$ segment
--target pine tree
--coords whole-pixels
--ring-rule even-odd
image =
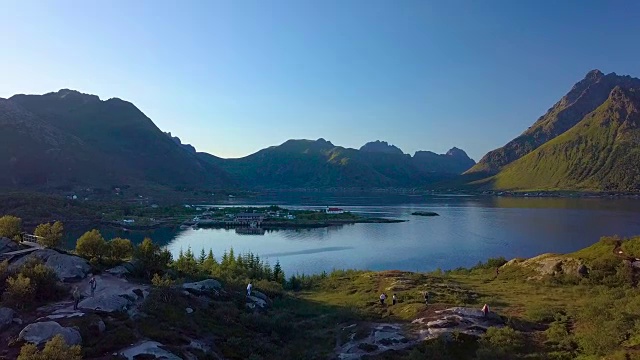
[[[203,265],[206,259],[206,254],[204,248],[202,248],[201,251],[198,263],[200,264],[198,265]]]

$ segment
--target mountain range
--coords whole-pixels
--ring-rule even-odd
[[[357,149],[338,146],[326,140],[290,140],[239,159],[224,159],[198,150],[168,132],[163,132],[133,104],[116,98],[108,100],[66,89],[42,95],[16,95],[0,101],[0,189],[70,189],[78,187],[106,188],[120,186],[135,186],[162,189],[205,189],[376,188],[426,188],[435,186],[460,187],[473,189],[532,190],[640,191],[640,79],[592,70],[530,127],[507,144],[486,154],[477,164],[456,146],[443,155],[421,150],[409,156],[396,146],[380,140],[370,142]]]
[[[267,148],[241,159],[224,159],[199,151],[169,133],[162,132],[153,122],[131,103],[115,98],[107,100],[72,90],[62,90],[42,95],[16,95],[0,101],[0,187],[24,189],[71,189],[75,187],[92,187],[105,188],[123,186],[156,187],[160,189],[183,188],[206,189],[229,188],[354,187],[366,188],[379,187],[408,187],[423,186],[458,175],[475,164],[463,151],[455,148],[442,155],[429,152],[417,152],[413,157],[405,154],[397,147],[378,141],[366,144],[359,150],[336,146],[325,140],[290,140],[280,145]]]
[[[488,176],[484,180],[474,183],[486,188],[512,190],[578,190],[601,191],[640,191],[640,114],[640,79],[610,73],[606,75],[598,70],[592,70],[559,101],[522,134],[502,147],[487,153],[467,174]]]

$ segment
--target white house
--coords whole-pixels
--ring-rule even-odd
[[[328,214],[340,214],[344,213],[344,210],[340,208],[334,207],[327,207],[325,211]]]

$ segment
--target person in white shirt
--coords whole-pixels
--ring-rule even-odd
[[[384,303],[386,299],[386,294],[384,293],[383,292],[380,296],[380,301],[381,305],[384,305]]]
[[[397,301],[397,297],[396,294],[393,294],[392,299],[392,304],[395,305],[396,305]]]
[[[250,281],[249,284],[247,286],[247,296],[251,296],[252,287],[252,283]]]

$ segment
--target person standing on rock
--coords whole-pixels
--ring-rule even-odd
[[[252,285],[251,281],[250,281],[247,286],[247,296],[251,296],[252,286]]]
[[[75,286],[72,293],[74,300],[74,310],[78,310],[78,306],[80,299],[80,292],[78,288],[78,286]]]
[[[380,304],[383,305],[385,304],[386,296],[385,292],[384,294],[383,292],[380,296]]]
[[[396,305],[397,301],[397,297],[395,293],[394,293],[392,297],[392,304],[395,305]]]
[[[94,297],[95,289],[96,291],[97,285],[96,280],[94,276],[92,276],[89,282],[90,285],[91,297]]]
[[[483,316],[486,317],[488,314],[490,310],[489,311],[489,306],[486,304],[485,303],[482,309]]]
[[[425,291],[424,294],[425,305],[428,305],[429,301],[429,295],[428,291]]]

